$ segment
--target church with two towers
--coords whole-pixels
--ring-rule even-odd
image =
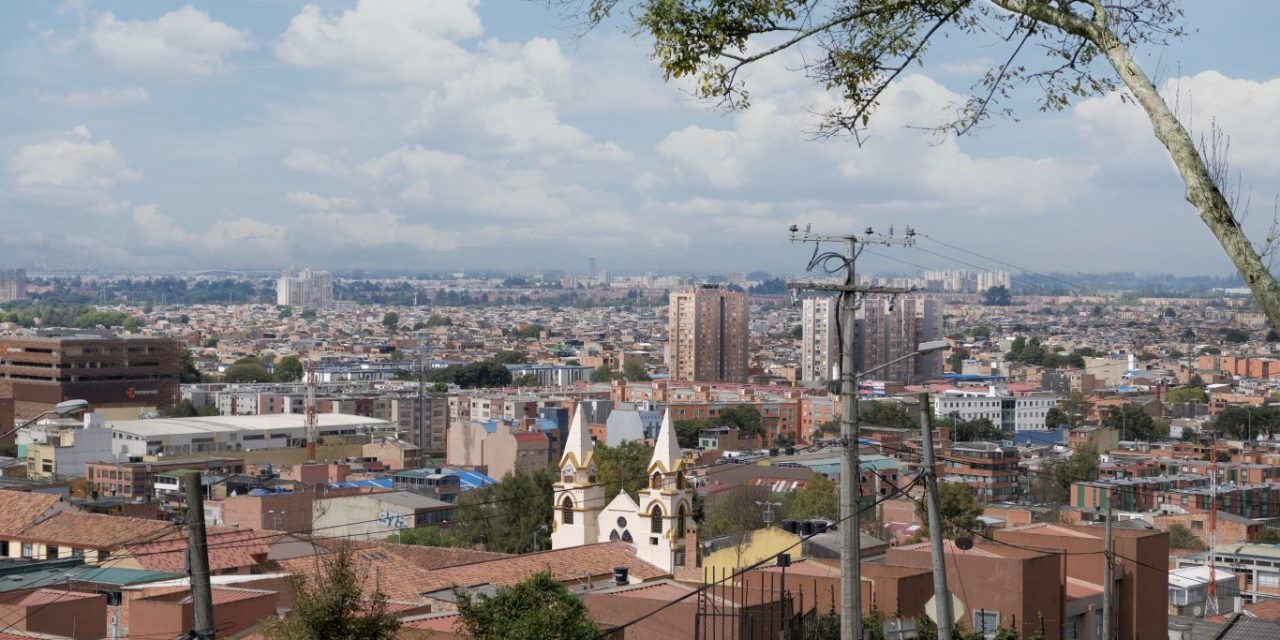
[[[694,493],[688,482],[683,454],[677,440],[669,408],[663,417],[653,454],[646,468],[647,484],[634,497],[623,490],[605,504],[605,487],[599,482],[593,442],[585,420],[585,412],[578,406],[573,416],[559,468],[559,479],[554,486],[552,549],[562,549],[617,540],[635,545],[637,558],[668,571],[684,564],[686,552],[697,553],[694,549],[685,550],[686,536],[693,528],[692,509]]]

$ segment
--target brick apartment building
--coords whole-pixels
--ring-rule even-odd
[[[165,409],[172,407],[179,397],[179,355],[177,342],[171,339],[71,330],[53,329],[0,338],[0,398],[13,398],[12,415],[0,415],[0,425],[30,419],[50,410],[59,402],[70,399],[86,399],[94,410],[131,407]]]
[[[243,459],[225,458],[211,458],[201,461],[194,460],[161,462],[97,462],[85,464],[85,477],[99,497],[116,496],[132,500],[149,501],[155,497],[154,481],[158,475],[184,469],[197,469],[203,472],[215,472],[222,475],[244,473],[245,465]]]
[[[1019,455],[1016,448],[985,442],[962,442],[953,444],[944,471],[944,476],[947,481],[964,483],[973,488],[978,499],[984,502],[998,502],[1014,499],[1018,489],[1018,467]]]

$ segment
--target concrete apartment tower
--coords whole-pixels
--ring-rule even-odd
[[[599,528],[599,515],[605,504],[604,487],[598,483],[597,467],[594,461],[594,446],[582,405],[575,407],[559,468],[559,481],[554,485],[553,528],[551,535],[552,549],[575,547],[600,541]]]
[[[749,294],[713,285],[701,285],[685,291],[671,293],[670,298],[668,326],[668,365],[672,379],[689,381],[747,383],[749,326]]]
[[[900,296],[895,299],[887,298],[868,298],[863,301],[857,325],[858,356],[860,371],[866,371],[908,354],[915,350],[920,343],[942,339],[942,302],[930,296]],[[916,382],[943,376],[943,352],[936,352],[922,357],[911,358],[875,373],[877,379],[907,382]]]
[[[692,518],[693,493],[686,478],[683,454],[676,437],[670,410],[666,409],[655,445],[654,453],[647,468],[649,482],[646,488],[639,491],[637,503],[641,522],[647,522],[648,527],[634,534],[637,558],[669,571],[684,563],[686,534],[694,525]]]
[[[838,298],[829,296],[804,299],[802,313],[802,347],[800,381],[805,382],[821,383],[839,378],[839,357],[837,335],[837,320],[836,316],[839,304]]]
[[[277,305],[314,310],[330,309],[333,304],[333,284],[330,272],[305,269],[299,272],[286,268],[277,282]]]

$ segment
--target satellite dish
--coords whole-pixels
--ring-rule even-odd
[[[974,545],[972,539],[968,537],[959,537],[954,540],[956,546],[960,549],[966,551],[972,549]]]
[[[1201,617],[1203,614],[1203,607],[1198,605],[1193,608],[1193,617]]]

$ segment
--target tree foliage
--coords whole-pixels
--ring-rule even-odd
[[[978,519],[983,511],[982,505],[978,502],[971,487],[962,483],[956,483],[939,480],[937,484],[939,493],[940,513],[943,523],[943,536],[948,539],[971,535],[969,531],[980,531],[981,523]],[[922,536],[928,537],[928,519],[923,502],[917,502],[916,507],[916,516],[923,524],[920,531]]]
[[[531,551],[536,533],[539,549],[544,548],[548,539],[552,517],[552,485],[557,476],[554,469],[542,469],[535,471],[517,469],[505,476],[496,484],[464,492],[458,500],[451,534],[464,546],[481,546],[490,551],[505,553],[519,553]]]
[[[1012,302],[1012,296],[1006,287],[1000,285],[986,289],[983,295],[983,304],[989,306],[1009,306]]]
[[[646,369],[644,358],[637,355],[629,355],[624,358],[622,374],[625,379],[629,381],[649,381],[651,378]]]
[[[1187,526],[1180,523],[1173,523],[1168,530],[1169,538],[1169,545],[1171,549],[1200,550],[1205,550],[1207,546],[1203,540],[1192,532]]]
[[[652,456],[653,448],[642,441],[630,440],[613,447],[597,444],[595,448],[595,456],[598,478],[605,490],[605,502],[610,502],[621,490],[633,494],[647,484],[647,465]]]
[[[808,480],[803,488],[784,497],[782,512],[785,518],[797,520],[822,519],[836,521],[839,515],[839,496],[836,484],[824,475],[816,474]]]
[[[279,362],[274,366],[273,379],[277,382],[295,382],[301,380],[304,372],[302,363],[298,357],[294,355],[289,355],[281,358]]]
[[[601,364],[591,371],[590,378],[591,383],[607,383],[619,378],[622,374],[615,372],[606,364]]]
[[[263,365],[254,363],[239,363],[227,367],[223,374],[222,381],[229,383],[261,383],[270,382],[274,379],[271,374]]]
[[[219,411],[216,406],[204,404],[196,406],[188,399],[183,399],[177,403],[170,409],[166,413],[168,417],[182,418],[183,417],[214,416],[219,415]]]
[[[403,529],[387,538],[388,542],[398,544],[439,547],[450,547],[457,546],[457,540],[448,533],[446,529],[436,526],[423,527]]]
[[[184,347],[179,350],[179,377],[180,383],[185,384],[199,383],[203,381],[204,377],[196,367],[193,354],[190,349]]]
[[[761,414],[755,406],[744,404],[728,405],[719,411],[719,415],[714,419],[713,424],[738,428],[740,437],[753,437],[764,436],[765,432]]]
[[[1155,419],[1140,407],[1132,404],[1126,404],[1108,409],[1102,421],[1103,426],[1119,431],[1121,439],[1125,440],[1146,441],[1156,441],[1166,439],[1169,433],[1169,425]]]
[[[1230,405],[1222,409],[1215,418],[1214,427],[1217,432],[1233,438],[1245,438],[1256,437],[1259,433],[1280,431],[1280,411],[1273,405],[1250,407],[1235,405]]]
[[[588,617],[585,605],[547,572],[541,572],[526,580],[508,587],[501,587],[492,597],[484,594],[474,595],[461,588],[455,590],[459,615],[458,630],[473,640],[592,640],[599,637],[599,629]]]
[[[497,387],[510,385],[513,379],[510,371],[504,365],[492,360],[488,360],[462,365],[451,365],[442,369],[431,370],[427,375],[428,381],[454,384],[464,389]]]
[[[296,596],[293,606],[283,617],[268,621],[262,625],[262,636],[268,640],[393,640],[401,625],[400,620],[387,609],[387,597],[379,591],[367,598],[364,587],[369,578],[361,573],[350,547],[346,546],[321,558],[321,575],[294,574],[291,579]]]

